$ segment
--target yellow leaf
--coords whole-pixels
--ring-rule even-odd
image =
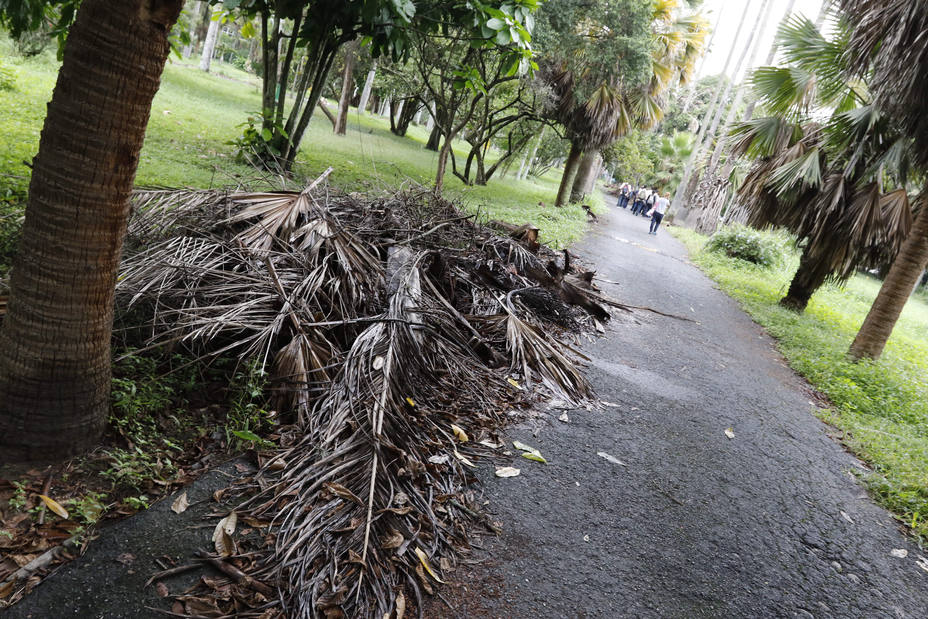
[[[547,464],[546,458],[537,453],[529,452],[525,452],[520,455],[526,459],[542,463]]]
[[[407,403],[411,406],[415,407],[416,405],[415,401],[411,398],[410,397],[406,397],[405,399]]]
[[[424,568],[431,577],[438,582],[444,584],[444,581],[439,578],[430,565],[426,553],[420,548],[418,547],[414,550],[421,563]]]
[[[510,377],[511,378],[507,378],[507,380],[511,385],[517,389],[521,389],[520,385],[517,381]]]
[[[57,515],[65,520],[69,519],[69,515],[67,511],[63,506],[53,499],[40,493],[39,496],[48,508],[50,510]]]
[[[455,457],[464,464],[472,468],[476,468],[476,465],[466,457],[461,454],[455,450],[454,453]]]
[[[540,456],[540,452],[536,449],[526,444],[519,441],[513,441],[513,446],[517,449],[521,451],[526,452]]]
[[[465,431],[460,427],[454,424],[449,424],[456,438],[461,442],[468,442],[469,438]]]

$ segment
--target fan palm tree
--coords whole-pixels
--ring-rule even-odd
[[[551,68],[547,74],[556,99],[555,118],[565,126],[566,135],[571,144],[556,202],[558,206],[565,204],[575,176],[585,177],[577,172],[584,152],[594,155],[633,127],[650,128],[663,118],[663,95],[674,85],[688,82],[700,57],[708,31],[708,23],[701,14],[687,10],[688,3],[680,0],[656,0],[652,5],[647,28],[650,44],[645,50],[649,52],[643,59],[643,70],[639,71],[640,79],[632,79],[622,71],[628,66],[628,58],[613,63],[598,74],[576,70],[577,65],[564,61]],[[585,99],[577,86],[580,81],[596,85]],[[598,50],[588,49],[587,54],[595,54]],[[595,162],[595,156],[590,156],[589,163]]]
[[[793,17],[782,26],[779,35],[788,66],[759,68],[751,79],[761,104],[770,115],[736,126],[734,155],[747,154],[756,160],[738,192],[748,210],[748,225],[783,227],[795,234],[803,250],[799,266],[781,305],[802,312],[814,291],[828,279],[845,280],[858,268],[885,264],[899,249],[912,224],[911,208],[906,189],[909,166],[909,143],[871,102],[865,83],[843,79],[849,30],[841,27],[832,39],[826,39],[807,18]],[[831,112],[829,117],[822,118],[823,110]]]
[[[914,159],[922,167],[928,166],[928,116],[924,112],[924,103],[928,94],[928,84],[924,77],[928,72],[928,0],[912,0],[904,3],[897,0],[841,0],[840,4],[853,29],[849,41],[851,69],[858,76],[872,71],[872,88],[877,104],[900,124],[901,129],[914,140]],[[928,208],[921,207],[911,231],[894,262],[869,313],[850,348],[849,354],[855,359],[879,357],[911,293],[928,263]]]

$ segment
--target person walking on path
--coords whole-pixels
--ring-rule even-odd
[[[659,197],[650,211],[651,217],[650,229],[649,234],[656,235],[665,213],[670,203],[670,192],[665,192],[663,196]]]

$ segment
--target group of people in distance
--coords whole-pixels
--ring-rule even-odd
[[[645,216],[651,218],[649,234],[655,235],[670,204],[670,195],[667,191],[661,196],[658,191],[646,187],[634,188],[627,182],[621,185],[618,201],[618,205],[622,208],[628,208],[630,203],[632,214]]]

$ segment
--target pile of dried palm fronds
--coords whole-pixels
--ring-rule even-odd
[[[150,346],[184,344],[210,355],[237,354],[268,369],[281,413],[292,425],[281,430],[281,451],[267,459],[255,480],[255,494],[242,506],[253,517],[274,522],[276,542],[260,576],[280,582],[291,617],[384,616],[405,606],[405,591],[419,597],[437,571],[465,541],[464,526],[476,513],[461,497],[479,441],[501,424],[504,409],[543,396],[580,404],[593,396],[589,385],[574,363],[578,353],[558,339],[610,317],[606,306],[622,307],[592,287],[592,273],[576,271],[563,256],[485,229],[447,202],[424,190],[375,199],[329,193],[324,187],[299,192],[241,193],[160,190],[138,193],[118,291],[120,307],[145,316]]]

